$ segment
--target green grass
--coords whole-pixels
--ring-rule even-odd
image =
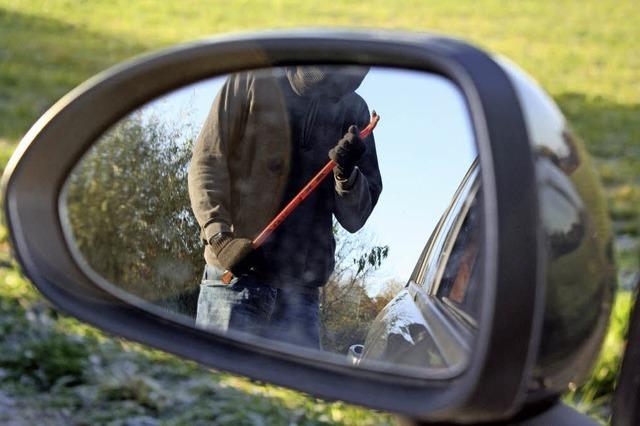
[[[73,319],[59,315],[42,300],[16,269],[0,268],[0,281],[4,284],[0,296],[0,397],[11,396],[12,403],[5,406],[0,398],[0,423],[19,418],[26,424],[38,424],[44,416],[57,421],[49,424],[119,424],[134,417],[158,418],[166,425],[218,424],[223,425],[321,425],[336,424],[381,425],[394,423],[390,415],[370,411],[338,402],[326,402],[303,394],[269,385],[257,383],[227,374],[214,372],[164,353],[108,336]]]
[[[0,81],[2,103],[11,105],[4,110],[16,113],[10,120],[3,119],[0,137],[18,138],[42,110],[60,95],[93,73],[133,54],[179,42],[226,32],[300,26],[330,26],[367,27],[443,32],[467,39],[500,54],[507,55],[533,74],[552,95],[571,112],[586,110],[597,114],[601,123],[593,123],[594,115],[569,114],[589,119],[578,125],[582,130],[604,129],[597,137],[617,136],[627,140],[638,136],[638,124],[629,119],[640,98],[638,79],[640,57],[635,46],[640,32],[635,24],[640,16],[637,6],[633,1],[581,1],[527,2],[479,1],[474,2],[446,1],[395,1],[373,0],[366,2],[235,1],[231,4],[225,1],[204,2],[192,0],[159,2],[103,1],[2,1],[0,20],[3,65]],[[629,108],[628,114],[621,116],[612,111],[615,120],[599,114],[612,108]],[[629,127],[618,128],[623,123]]]
[[[303,26],[336,26],[417,30],[452,34],[512,59],[535,77],[558,103],[596,158],[596,164],[605,184],[610,209],[618,237],[640,235],[640,51],[636,46],[640,37],[640,9],[635,1],[473,1],[396,1],[380,0],[339,2],[325,1],[215,1],[175,0],[162,2],[107,0],[82,1],[0,0],[0,165],[4,165],[13,148],[35,119],[63,94],[96,72],[134,55],[175,43],[227,32]],[[326,416],[323,421],[351,424],[378,419],[373,414],[340,404],[316,404],[315,400],[292,392],[269,387],[261,387],[231,376],[215,376],[222,387],[235,389],[242,395],[264,395],[251,401],[276,401],[273,406],[266,403],[266,412],[288,415],[299,410],[307,420]],[[14,268],[5,269],[1,275],[0,299],[4,309],[16,309],[10,317],[19,321],[39,300]],[[616,249],[619,266],[629,276],[640,267],[638,245],[619,244]],[[64,317],[56,317],[53,322],[66,325],[60,335],[52,332],[62,350],[67,350],[65,336],[91,334],[102,335]],[[608,369],[614,369],[622,346],[607,342],[603,356]],[[581,404],[600,397],[589,396],[592,388],[586,387],[568,398]],[[100,337],[93,345],[125,345],[114,351],[129,351],[129,344]],[[609,335],[621,341],[621,326],[616,319]],[[81,406],[76,397],[67,395],[60,401],[44,401],[64,405],[64,398]],[[147,384],[125,384],[145,392],[154,386]],[[197,367],[174,359],[168,362],[188,369]],[[111,402],[133,413],[140,407]],[[145,358],[153,352],[136,350]],[[7,257],[6,243],[2,249],[2,256]],[[57,372],[55,364],[47,374]],[[202,404],[203,415],[209,407]]]
[[[590,151],[597,155],[610,190],[609,200],[612,211],[618,215],[622,232],[640,234],[640,195],[636,192],[630,199],[620,200],[615,189],[624,184],[638,185],[640,165],[640,110],[640,54],[636,46],[640,33],[638,26],[640,11],[634,1],[473,1],[396,1],[372,0],[367,2],[289,1],[198,1],[192,0],[159,2],[139,1],[16,1],[0,0],[0,156],[22,136],[32,122],[61,95],[94,73],[133,55],[175,43],[228,32],[307,26],[335,26],[416,30],[446,33],[469,40],[496,53],[508,56],[527,70],[550,92],[587,142]],[[622,167],[612,167],[610,160],[624,158]]]
[[[602,350],[593,371],[591,379],[584,385],[577,389],[573,389],[564,396],[564,401],[577,407],[582,411],[603,421],[609,421],[611,400],[619,367],[620,367],[628,329],[628,320],[633,304],[633,295],[631,291],[618,292],[614,305],[610,321],[609,331],[604,341]]]

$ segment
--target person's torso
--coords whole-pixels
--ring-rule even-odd
[[[256,81],[250,96],[240,140],[234,145],[229,157],[231,210],[235,236],[253,239],[322,167],[329,161],[328,152],[339,141],[350,125],[355,123],[360,98],[353,93],[337,98],[299,96],[292,91],[286,78],[282,76],[271,81]],[[330,174],[306,200],[297,207],[264,244],[261,250],[269,265],[268,284],[278,287],[300,286],[317,287],[325,283],[334,267],[335,241],[333,235],[334,178]]]

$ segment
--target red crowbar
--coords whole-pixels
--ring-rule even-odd
[[[334,160],[329,160],[326,164],[298,193],[276,216],[261,232],[252,242],[253,249],[260,247],[266,240],[282,223],[318,186],[332,171],[337,164]],[[370,135],[380,119],[380,116],[374,111],[372,111],[371,119],[368,125],[360,131],[359,136],[362,140]],[[229,284],[233,278],[233,273],[226,270],[221,279],[224,284]]]

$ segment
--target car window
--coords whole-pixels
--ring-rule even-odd
[[[477,262],[479,249],[477,198],[470,207],[465,217],[461,228],[456,237],[446,263],[442,277],[437,288],[436,297],[452,307],[459,309],[475,318],[476,287],[473,283],[477,282],[476,273],[479,263]]]
[[[423,285],[430,294],[435,294],[446,264],[452,246],[478,190],[479,184],[477,167],[472,166],[455,194],[451,203],[444,213],[429,240],[425,254],[422,259],[420,272],[416,278],[416,282]]]
[[[474,280],[478,263],[477,259],[479,250],[477,194],[480,186],[476,168],[472,168],[461,184],[450,205],[447,209],[430,237],[416,282],[422,285],[430,296],[435,297],[452,308],[457,313],[473,322],[476,290],[472,284]]]

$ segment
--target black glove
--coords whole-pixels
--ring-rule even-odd
[[[353,171],[358,160],[362,157],[366,150],[366,146],[359,136],[359,129],[354,125],[349,127],[348,131],[338,143],[336,146],[329,151],[329,158],[337,163],[337,165],[334,169],[336,176],[341,179],[348,179]]]
[[[244,263],[243,261],[253,250],[252,240],[244,238],[234,238],[232,234],[224,232],[213,236],[210,241],[210,245],[216,256],[221,266],[237,275],[241,273],[245,268],[240,266]]]

